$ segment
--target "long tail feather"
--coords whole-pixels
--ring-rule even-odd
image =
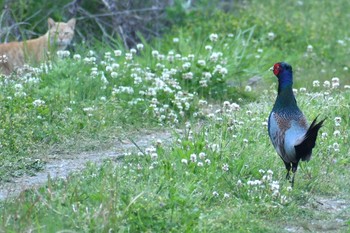
[[[305,135],[303,140],[297,145],[295,147],[296,152],[296,156],[303,161],[307,160],[308,161],[309,160],[311,156],[312,150],[315,146],[316,141],[319,129],[321,128],[326,118],[321,121],[317,123],[316,124],[317,118],[318,117],[316,117],[311,124]]]

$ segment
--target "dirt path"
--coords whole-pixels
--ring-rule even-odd
[[[350,213],[350,203],[346,200],[337,198],[333,198],[315,197],[305,206],[301,206],[300,208],[308,209],[316,213],[314,219],[310,220],[311,219],[306,220],[306,219],[297,218],[286,226],[284,228],[285,231],[293,233],[305,233],[309,232],[320,233],[339,233],[348,232],[348,228],[347,221],[349,221]]]
[[[138,150],[137,146],[141,148],[145,148],[151,145],[158,139],[160,139],[164,142],[170,141],[172,135],[168,132],[154,132],[146,134],[133,138],[133,142],[129,140],[116,142],[115,146],[108,151],[100,152],[94,152],[78,154],[68,156],[64,156],[64,158],[55,158],[49,159],[45,165],[43,170],[39,172],[34,176],[25,175],[19,178],[16,178],[11,182],[4,183],[0,184],[0,201],[10,197],[15,197],[18,195],[24,190],[43,185],[47,181],[48,175],[52,178],[65,178],[72,172],[81,170],[85,167],[87,162],[92,162],[97,164],[101,164],[103,160],[110,158],[119,158],[125,155],[126,152],[134,151]]]

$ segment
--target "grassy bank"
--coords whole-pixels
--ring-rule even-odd
[[[350,95],[348,75],[349,57],[347,24],[349,5],[348,1],[290,1],[282,3],[270,0],[266,1],[248,1],[228,11],[186,12],[184,21],[161,39],[141,43],[131,50],[105,48],[97,45],[95,49],[78,46],[74,54],[62,54],[60,59],[25,74],[1,78],[0,135],[0,180],[5,181],[24,173],[34,173],[42,168],[45,155],[53,148],[70,153],[72,143],[85,146],[75,146],[73,150],[92,150],[105,142],[110,142],[120,133],[140,128],[167,128],[174,133],[174,143],[166,146],[159,142],[142,153],[130,155],[120,162],[107,161],[101,168],[92,164],[80,174],[73,174],[65,180],[51,181],[38,191],[27,191],[17,199],[0,203],[1,223],[0,232],[53,232],[62,230],[107,232],[111,231],[150,232],[280,232],[289,229],[319,231],[336,226],[335,230],[342,232],[349,230],[349,205],[343,204],[341,210],[332,212],[324,209],[331,200],[349,203],[349,107]],[[284,166],[271,145],[267,136],[266,121],[276,96],[276,79],[268,69],[275,63],[283,60],[293,65],[298,103],[309,120],[319,115],[328,117],[319,137],[313,159],[299,169],[294,190],[286,180]],[[257,84],[251,84],[252,77],[258,80]],[[184,131],[179,134],[176,128],[180,128]]]
[[[347,105],[350,99],[350,90],[344,91],[316,86],[314,89],[298,93],[297,98],[301,107],[309,119],[319,114],[321,109],[327,109],[328,122],[322,129],[313,158],[310,162],[302,165],[297,174],[295,187],[292,189],[289,182],[284,179],[285,173],[284,165],[270,144],[267,134],[266,119],[274,99],[275,89],[269,89],[260,98],[260,102],[241,106],[239,104],[226,102],[214,109],[203,102],[199,112],[206,119],[197,125],[196,121],[186,123],[186,129],[180,134],[174,134],[175,142],[169,146],[163,145],[161,141],[155,141],[154,145],[137,154],[128,156],[120,162],[106,161],[101,168],[91,164],[80,174],[71,174],[66,180],[52,181],[38,191],[27,191],[14,201],[9,200],[2,204],[2,230],[6,232],[22,232],[26,231],[47,232],[68,229],[80,232],[92,231],[101,232],[115,231],[148,232],[162,232],[166,231],[185,232],[282,232],[288,229],[330,229],[334,228],[340,232],[346,232],[349,216],[349,206],[345,205],[341,211],[322,211],[322,205],[328,205],[326,200],[349,201],[349,139],[348,135],[349,127]]]

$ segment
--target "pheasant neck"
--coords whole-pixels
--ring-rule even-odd
[[[278,83],[279,81],[278,89],[278,93],[279,95],[281,91],[285,89],[289,89],[292,90],[293,80],[293,76],[291,72],[282,72],[278,77]]]
[[[279,79],[278,94],[275,104],[274,108],[277,109],[281,109],[286,107],[293,108],[297,106],[293,91],[292,86],[293,83],[292,78],[288,78],[284,77],[281,81],[281,79]]]

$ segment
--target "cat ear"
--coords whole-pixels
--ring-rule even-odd
[[[48,18],[48,23],[49,29],[55,26],[55,22],[52,18]]]
[[[69,26],[74,30],[76,22],[76,20],[77,19],[74,18],[70,19],[67,23],[68,27]]]

